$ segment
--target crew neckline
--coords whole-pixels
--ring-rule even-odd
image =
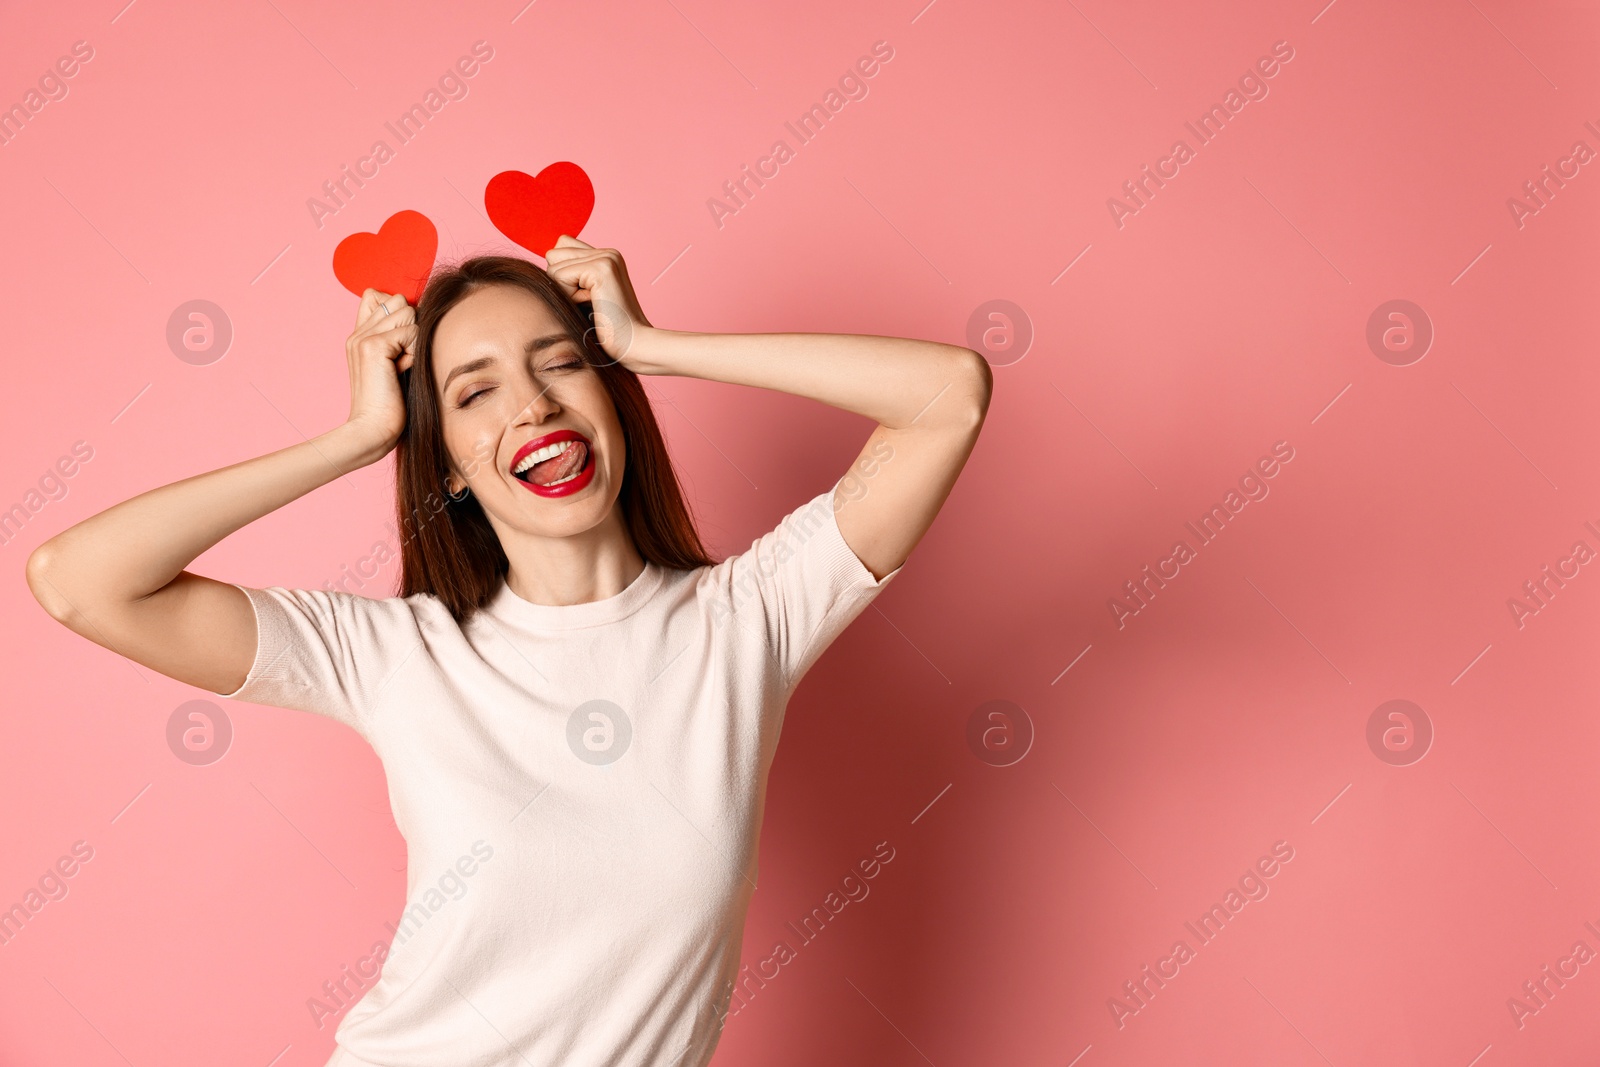
[[[626,588],[614,596],[596,601],[569,605],[542,605],[525,600],[513,591],[503,577],[500,588],[486,608],[498,617],[520,625],[542,629],[564,630],[605,624],[623,619],[639,610],[661,586],[664,576],[662,567],[647,558],[644,568]]]

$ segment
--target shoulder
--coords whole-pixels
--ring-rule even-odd
[[[873,598],[898,573],[898,569],[880,581],[874,578],[843,538],[837,520],[833,485],[795,506],[770,529],[753,540],[748,548],[714,565],[701,568],[696,575],[699,591],[716,617],[748,615],[762,616],[768,627],[784,627],[809,633],[837,606]]]
[[[458,629],[446,607],[434,596],[427,594],[378,598],[327,588],[293,588],[276,586],[254,589],[241,586],[251,601],[259,620],[268,615],[313,628],[344,643],[380,642],[400,634],[414,634],[425,630]]]
[[[255,703],[314,711],[334,717],[367,735],[372,707],[401,666],[428,661],[427,645],[438,643],[437,634],[457,629],[444,606],[433,597],[369,597],[329,588],[239,587],[249,597],[256,619],[256,651],[244,684],[231,694],[218,694]]]

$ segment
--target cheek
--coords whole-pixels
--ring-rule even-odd
[[[614,413],[607,411],[605,421],[596,424],[602,431],[606,465],[619,478],[626,466],[626,445],[622,428]]]
[[[591,389],[586,391],[582,401],[584,413],[589,415],[590,424],[600,433],[607,453],[606,460],[607,466],[619,473],[624,469],[626,456],[623,430],[610,395],[596,377]]]
[[[476,411],[458,411],[448,417],[443,436],[447,453],[470,482],[484,475],[492,476],[494,472],[499,436],[496,428],[501,424],[491,415]]]
[[[490,428],[477,428],[465,444],[458,461],[462,464],[464,472],[470,477],[494,476],[496,465],[498,435]]]

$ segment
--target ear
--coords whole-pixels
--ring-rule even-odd
[[[443,480],[443,488],[448,495],[459,495],[465,490],[469,488],[469,484],[459,471],[456,464],[447,455],[446,459],[447,471]]]
[[[368,288],[403,295],[413,307],[419,301],[436,258],[438,243],[437,231],[432,221],[418,211],[403,210],[388,217],[377,233],[359,232],[343,238],[333,252],[333,271],[343,286],[359,297]]]

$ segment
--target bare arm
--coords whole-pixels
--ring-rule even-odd
[[[974,447],[986,415],[993,380],[986,360],[971,350],[934,342],[891,337],[824,334],[707,334],[647,328],[635,335],[630,352],[642,373],[670,374],[766,388],[806,397],[874,419],[878,422],[835,494],[836,518],[844,539],[875,578],[881,578],[901,565],[931,526]]]
[[[664,330],[652,326],[643,314],[616,249],[597,249],[564,234],[548,254],[549,272],[576,300],[591,302],[598,340],[611,356],[637,373],[677,375],[765,388],[802,396],[874,419],[879,423],[835,491],[835,514],[844,540],[873,575],[880,579],[903,563],[931,525],[975,445],[985,419],[992,389],[992,374],[986,360],[973,350],[936,342],[881,336],[822,334],[714,334]]]
[[[352,393],[352,417],[333,431],[278,451],[151,490],[85,519],[41,544],[29,557],[26,574],[31,591],[50,616],[92,641],[174,679],[218,693],[232,692],[244,682],[256,650],[255,620],[248,598],[232,585],[185,571],[194,559],[233,532],[349,471],[380,459],[394,446],[404,419],[397,374],[409,365],[415,318],[403,298],[368,290],[363,298],[356,330],[346,342]],[[382,299],[392,311],[386,316],[377,305]]]

